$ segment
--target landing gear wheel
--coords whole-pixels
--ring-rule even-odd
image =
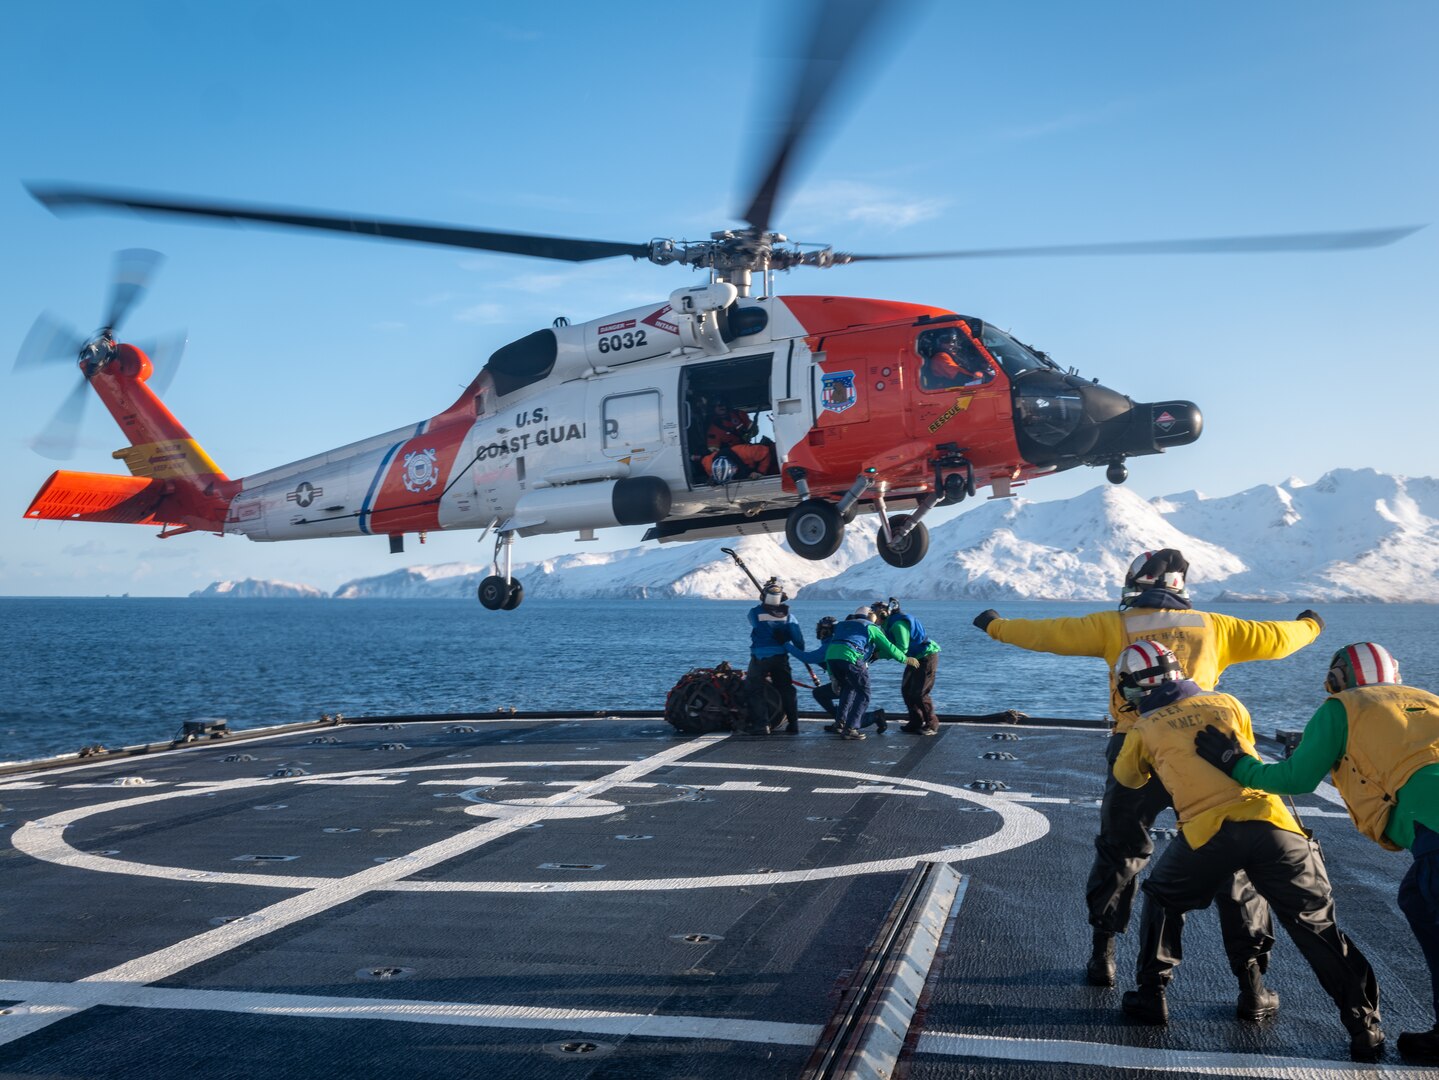
[[[482,606],[489,610],[500,610],[506,606],[511,594],[511,583],[506,581],[501,575],[490,575],[482,580],[478,588],[478,599]]]
[[[927,554],[929,539],[927,526],[922,522],[917,522],[904,538],[892,544],[886,541],[884,530],[880,530],[877,537],[878,554],[887,564],[901,568],[911,567],[919,563]],[[888,522],[891,533],[901,525],[909,520],[910,515],[894,515]]]
[[[522,585],[518,580],[512,579],[509,589],[509,594],[502,605],[502,610],[513,610],[519,606],[523,600],[524,596],[524,590]]]
[[[835,505],[822,499],[812,498],[804,501],[791,510],[786,521],[786,536],[792,550],[803,558],[813,561],[823,560],[834,554],[841,545],[845,524]]]

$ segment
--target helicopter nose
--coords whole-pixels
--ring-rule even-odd
[[[1101,464],[1131,457],[1164,452],[1168,448],[1195,442],[1202,432],[1203,420],[1199,407],[1190,401],[1137,402],[1103,385],[1050,371],[1022,377],[1016,386],[1015,409],[1016,433],[1025,458],[1036,465],[1055,465],[1063,469],[1080,464]]]

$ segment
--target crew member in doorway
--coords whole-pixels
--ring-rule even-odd
[[[754,416],[743,410],[731,409],[724,398],[714,400],[706,434],[706,446],[712,451],[750,442],[758,432],[758,426]]]
[[[784,731],[789,734],[798,734],[798,707],[787,647],[792,644],[803,650],[805,642],[799,624],[789,613],[786,594],[776,579],[772,578],[764,586],[760,603],[747,612],[751,630],[751,658],[747,669],[744,686],[748,717],[747,726],[742,733],[752,735],[770,735],[768,711],[765,706],[764,684],[767,680],[779,693],[786,722]]]
[[[860,730],[862,719],[870,704],[869,662],[876,655],[904,663],[908,667],[918,667],[918,660],[906,657],[904,653],[895,647],[875,623],[875,615],[869,607],[862,606],[846,620],[837,624],[825,651],[825,662],[838,693],[836,724],[839,737],[849,740],[861,740],[866,737]]]
[[[1228,665],[1285,657],[1315,640],[1324,621],[1313,610],[1305,610],[1293,621],[1251,621],[1192,609],[1186,586],[1188,563],[1177,549],[1164,549],[1136,556],[1126,575],[1118,611],[1097,612],[1087,616],[1038,620],[1004,619],[992,608],[975,617],[974,624],[994,639],[1033,651],[1104,658],[1110,670],[1112,734],[1106,746],[1106,760],[1111,770],[1135,715],[1125,709],[1112,668],[1121,651],[1133,641],[1156,639],[1176,654],[1190,678],[1205,690],[1213,690]],[[1171,805],[1169,794],[1157,779],[1135,791],[1115,782],[1111,771],[1106,777],[1095,856],[1085,891],[1093,937],[1086,978],[1094,985],[1113,986],[1115,973],[1113,936],[1126,931],[1140,874],[1154,849],[1149,830],[1160,811]],[[1222,926],[1230,909],[1220,904],[1219,911]]]
[[[967,323],[960,321],[957,325],[923,332],[919,337],[918,350],[924,359],[921,382],[924,389],[932,390],[983,385],[993,380],[995,375],[991,355],[974,337]]]
[[[716,486],[738,481],[754,479],[777,473],[773,442],[766,439],[758,443],[745,443],[714,450],[701,457],[701,465],[705,473]]]
[[[1414,859],[1399,887],[1397,900],[1419,944],[1431,976],[1431,997],[1439,1020],[1439,695],[1402,685],[1397,663],[1382,645],[1362,641],[1335,652],[1323,685],[1329,696],[1308,721],[1299,744],[1287,760],[1265,765],[1253,755],[1253,749],[1218,726],[1207,726],[1194,737],[1196,753],[1244,788],[1279,794],[1302,794],[1314,791],[1329,772],[1359,831],[1389,850],[1409,849]],[[1439,1065],[1439,1025],[1429,1032],[1399,1034],[1398,1047],[1402,1057],[1419,1064]]]
[[[825,659],[829,641],[838,622],[834,616],[825,616],[817,623],[815,632],[818,643],[814,649],[805,652],[792,645],[788,646],[789,654],[807,665],[819,667],[825,674],[826,678],[812,689],[812,693],[817,703],[835,722],[825,726],[824,731],[831,734],[839,734],[837,698],[838,691]],[[865,710],[859,728],[873,725],[878,733],[885,733],[888,723],[884,710],[876,708]]]
[[[877,601],[871,606],[889,640],[909,658],[917,659],[917,666],[907,666],[901,685],[901,692],[908,714],[908,722],[898,730],[906,733],[932,736],[938,734],[939,722],[931,697],[936,676],[940,646],[928,635],[919,620],[912,615],[901,611],[898,601],[892,597],[886,602]]]
[[[1247,755],[1254,750],[1251,718],[1234,696],[1205,690],[1187,677],[1176,655],[1156,640],[1132,643],[1120,653],[1114,671],[1120,692],[1138,711],[1112,769],[1116,780],[1130,789],[1143,788],[1155,774],[1172,795],[1181,833],[1167,847],[1145,880],[1136,990],[1123,994],[1123,1012],[1145,1023],[1164,1024],[1168,1018],[1165,989],[1182,957],[1181,936],[1186,912],[1203,908],[1242,872],[1274,912],[1338,1008],[1355,1061],[1376,1061],[1383,1053],[1376,976],[1361,951],[1337,928],[1328,876],[1318,848],[1277,796],[1250,789],[1206,765],[1195,751],[1194,732],[1206,728]],[[1263,986],[1264,957],[1257,953],[1235,969],[1241,980],[1237,1016],[1253,1022],[1278,1013],[1278,995]]]

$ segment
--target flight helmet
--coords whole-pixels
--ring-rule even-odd
[[[1359,642],[1340,649],[1332,656],[1324,684],[1326,691],[1332,694],[1358,687],[1373,685],[1402,683],[1397,662],[1385,648],[1373,642]]]
[[[877,621],[875,614],[871,607],[865,605],[861,605],[848,617],[852,620],[861,620],[873,623]]]
[[[1181,664],[1173,652],[1163,644],[1152,640],[1144,640],[1129,645],[1119,655],[1114,670],[1120,691],[1127,702],[1134,704],[1147,693],[1167,682],[1177,682],[1185,677]]]
[[[711,461],[710,472],[711,481],[717,485],[725,485],[737,479],[739,470],[733,455],[724,452],[720,452],[715,454]]]
[[[836,617],[830,616],[825,616],[818,621],[815,630],[816,638],[821,641],[829,639],[833,634],[837,621]]]

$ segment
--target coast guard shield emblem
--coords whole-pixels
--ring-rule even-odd
[[[436,450],[432,448],[406,453],[404,460],[405,473],[403,478],[404,486],[411,492],[418,493],[430,490],[438,483],[435,467]]]
[[[823,410],[835,413],[842,413],[855,405],[857,400],[855,390],[855,373],[850,371],[823,374],[821,381],[821,400]]]

